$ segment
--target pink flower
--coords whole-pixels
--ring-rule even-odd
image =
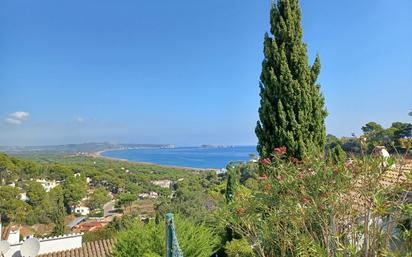
[[[285,155],[287,152],[287,147],[283,146],[281,147],[275,148],[274,150],[274,154],[277,155],[282,156],[280,155]]]
[[[291,156],[287,159],[290,159],[288,160],[296,164],[299,163],[299,160],[296,158],[292,156]]]
[[[265,166],[267,166],[271,164],[271,160],[268,158],[266,158],[262,160],[261,163]]]

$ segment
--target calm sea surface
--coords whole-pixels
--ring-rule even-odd
[[[121,150],[107,151],[102,153],[103,156],[117,158],[125,159],[130,161],[154,163],[164,165],[200,168],[224,168],[230,161],[249,161],[251,153],[256,154],[256,146],[235,146],[237,147],[214,148],[190,147],[179,147],[171,149],[161,149],[157,148],[143,149]]]

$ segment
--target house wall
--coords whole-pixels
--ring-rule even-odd
[[[82,238],[83,234],[70,234],[68,235],[39,239],[40,243],[40,247],[39,254],[51,253],[53,252],[69,250],[82,247]],[[8,257],[20,257],[20,249],[23,241],[17,244],[11,245],[10,250],[3,256]]]
[[[20,230],[19,228],[15,230],[12,230],[10,231],[8,236],[7,241],[10,244],[15,244],[19,243],[20,239]]]

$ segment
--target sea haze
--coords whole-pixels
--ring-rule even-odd
[[[247,161],[251,159],[250,154],[257,154],[256,150],[256,146],[236,146],[232,147],[188,147],[166,148],[150,148],[140,149],[118,150],[103,151],[102,156],[123,159],[131,161],[152,163],[164,165],[199,168],[213,168],[217,169],[221,168],[225,168],[228,163],[232,161]]]

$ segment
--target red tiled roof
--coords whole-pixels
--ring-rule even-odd
[[[40,257],[107,257],[111,256],[112,250],[112,248],[114,244],[114,239],[105,239],[107,240],[102,240],[91,242],[83,243],[81,248],[78,248],[70,250],[58,252],[44,254],[37,256]]]

